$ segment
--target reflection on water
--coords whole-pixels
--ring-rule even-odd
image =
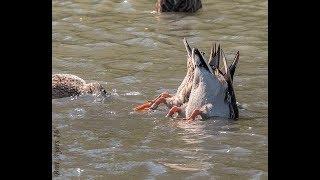
[[[223,179],[267,179],[268,174],[267,163],[268,144],[267,131],[267,87],[267,1],[258,0],[222,1],[203,1],[203,9],[193,15],[172,13],[166,14],[153,13],[155,1],[147,0],[136,1],[130,0],[89,0],[63,1],[53,0],[52,42],[53,40],[53,73],[67,73],[74,74],[88,81],[98,81],[110,92],[110,96],[101,101],[89,96],[74,98],[56,99],[52,101],[53,136],[53,173],[56,179],[75,178],[83,179],[116,178],[153,179],[157,178],[170,179],[208,179],[212,178]],[[221,43],[230,62],[236,51],[240,50],[240,59],[234,81],[237,99],[241,104],[239,121],[215,119],[187,124],[179,119],[164,118],[167,110],[163,105],[154,111],[139,113],[131,111],[135,105],[153,97],[166,90],[173,94],[186,73],[186,55],[182,40],[183,36],[187,38],[191,46],[196,46],[208,54],[213,41]]]

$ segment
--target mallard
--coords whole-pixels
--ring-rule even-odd
[[[192,13],[202,8],[202,5],[201,0],[157,0],[156,5],[155,7],[157,12],[187,12]]]
[[[167,115],[169,117],[176,113],[190,121],[194,120],[199,114],[203,119],[211,117],[220,117],[233,119],[237,119],[239,116],[233,85],[233,78],[239,59],[239,51],[237,52],[232,64],[228,67],[224,53],[219,44],[218,47],[214,43],[211,49],[210,57],[207,62],[203,56],[204,52],[200,52],[197,48],[191,48],[186,39],[184,39],[184,43],[187,53],[187,73],[184,79],[180,85],[175,95],[171,95],[167,92],[162,93],[155,99],[135,108],[135,110],[140,110],[153,109],[157,108],[159,104],[164,103],[170,109]],[[220,67],[220,60],[224,64]]]
[[[70,74],[56,74],[52,75],[52,99],[61,98],[75,96],[77,96],[83,94],[93,94],[100,95],[104,97],[106,96],[106,90],[97,82],[87,83],[81,78],[77,76]]]
[[[239,116],[237,104],[232,82],[235,69],[239,59],[239,51],[238,51],[232,64],[228,68],[227,65],[225,56],[219,44],[218,50],[216,49],[216,45],[214,45],[211,50],[210,59],[207,63],[202,55],[197,48],[192,48],[192,62],[194,66],[194,76],[192,84],[192,89],[190,94],[189,101],[185,103],[181,106],[174,106],[168,111],[167,117],[172,116],[175,112],[182,116],[190,122],[196,119],[196,117],[200,115],[202,119],[213,117],[220,117],[224,118],[237,119]],[[219,68],[219,62],[222,58],[224,68]]]

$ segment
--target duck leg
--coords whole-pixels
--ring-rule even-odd
[[[193,122],[198,115],[202,115],[203,111],[202,113],[202,110],[198,109],[195,109],[189,117],[184,119],[185,121],[186,119],[188,123],[189,123]]]
[[[154,103],[152,101],[148,101],[143,104],[139,105],[134,108],[134,111],[142,111],[147,109]]]
[[[175,106],[173,106],[169,111],[167,115],[165,116],[167,117],[171,117],[173,114],[181,112],[182,108],[181,110],[181,107]]]
[[[134,108],[135,111],[140,111],[147,110],[156,103],[159,104],[164,100],[160,100],[158,99],[168,98],[166,97],[171,97],[171,96],[168,92],[164,92],[162,93],[153,100],[145,102],[144,104],[139,105]]]
[[[165,92],[161,94],[153,101],[153,104],[148,108],[153,110],[156,109],[161,103],[165,103],[166,102],[166,98],[171,97],[173,97],[167,92]]]
[[[203,120],[204,119],[211,117],[209,115],[209,112],[211,112],[213,107],[213,104],[209,103],[208,103],[204,105],[199,109],[195,109],[189,117],[183,120],[189,120],[186,122],[190,123],[195,120],[195,119],[199,114]]]

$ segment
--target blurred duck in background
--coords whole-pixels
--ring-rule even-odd
[[[156,5],[155,7],[157,12],[185,12],[192,13],[202,8],[202,5],[201,0],[157,0]]]

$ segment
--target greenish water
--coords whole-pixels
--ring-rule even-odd
[[[59,174],[55,179],[169,179],[268,179],[268,126],[267,122],[268,100],[267,48],[268,44],[267,33],[267,0],[242,0],[236,1],[226,0],[202,0],[203,9],[194,15],[178,14],[159,14],[152,12],[156,0],[131,0],[61,1],[53,0],[52,43],[53,50],[52,61],[53,73],[68,73],[77,75],[87,81],[98,81],[113,95],[103,102],[96,102],[91,96],[81,97],[76,99],[70,98],[52,100],[53,153],[53,171]],[[187,38],[191,46],[200,48],[208,55],[212,41],[221,43],[228,59],[232,60],[236,51],[240,50],[240,60],[235,76],[234,83],[237,99],[245,109],[240,109],[240,119],[236,121],[213,119],[206,121],[200,121],[190,125],[176,119],[165,118],[166,108],[162,107],[155,111],[142,113],[131,112],[134,106],[154,97],[164,90],[174,92],[186,74],[186,54],[182,41],[183,36]]]

